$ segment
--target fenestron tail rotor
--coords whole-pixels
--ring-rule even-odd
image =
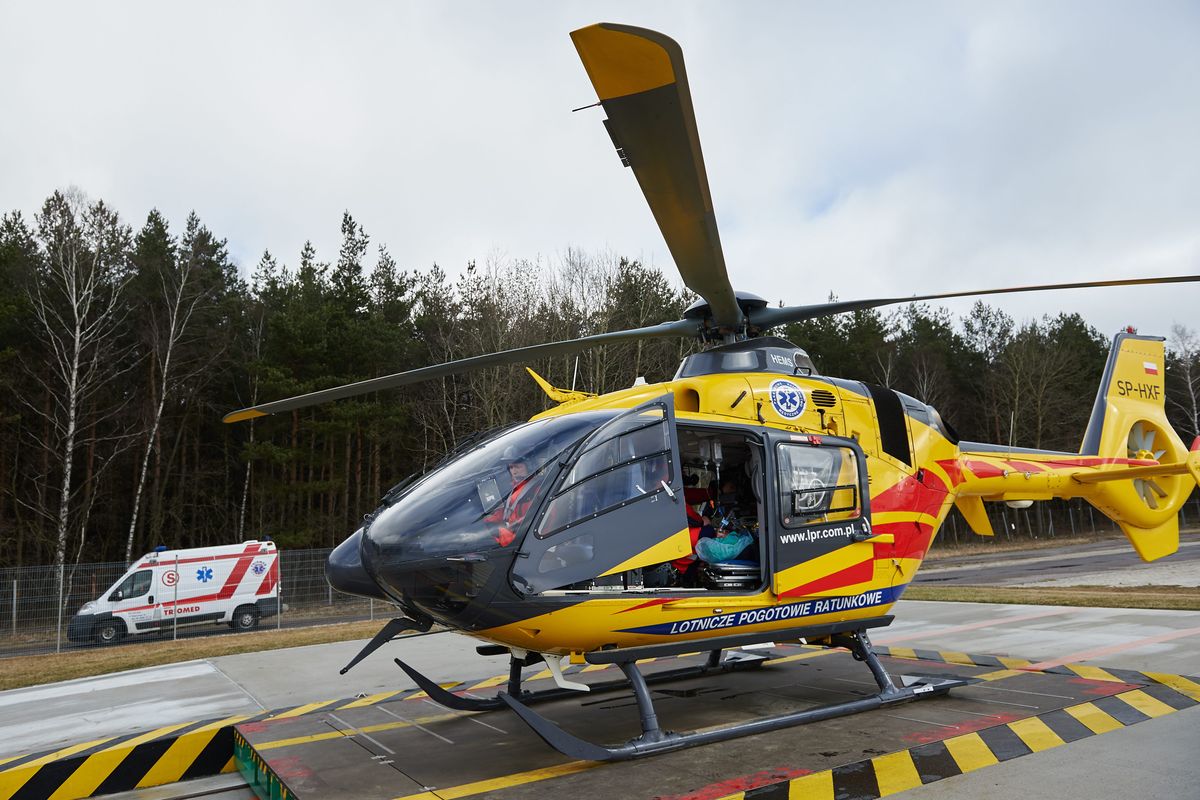
[[[1127,441],[1127,454],[1130,459],[1158,461],[1166,452],[1165,448],[1157,449],[1158,438],[1164,436],[1156,427],[1143,421],[1137,421],[1130,429]],[[1159,499],[1165,499],[1169,494],[1152,478],[1135,478],[1133,482],[1138,495],[1152,509],[1159,509]]]

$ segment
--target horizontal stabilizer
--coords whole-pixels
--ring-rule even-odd
[[[1082,483],[1098,483],[1107,481],[1141,479],[1156,477],[1191,474],[1196,481],[1200,484],[1200,452],[1190,452],[1184,461],[1175,463],[1150,466],[1130,467],[1125,469],[1100,472],[1073,474],[1073,479]]]

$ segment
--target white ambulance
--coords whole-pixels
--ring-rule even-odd
[[[102,644],[110,644],[128,635],[168,630],[177,625],[200,623],[227,623],[236,631],[248,631],[257,627],[261,619],[275,615],[279,609],[279,567],[276,546],[272,541],[248,541],[241,544],[169,551],[161,547],[137,560],[119,580],[97,599],[84,604],[68,624],[68,639],[72,641],[94,640]]]

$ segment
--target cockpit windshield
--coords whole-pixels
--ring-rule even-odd
[[[528,516],[559,472],[559,463],[586,435],[614,415],[612,411],[599,411],[551,417],[514,427],[436,468],[377,515],[366,528],[364,547],[371,558],[405,562],[429,561],[512,544],[527,521]]]

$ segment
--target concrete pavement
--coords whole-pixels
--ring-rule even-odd
[[[390,660],[399,655],[436,680],[484,678],[505,672],[504,658],[481,658],[474,653],[475,640],[453,633],[436,633],[389,644],[343,677],[337,672],[364,642],[347,642],[224,657],[0,693],[0,757],[175,723],[406,688],[413,685]],[[1047,664],[1078,661],[1137,670],[1189,674],[1200,672],[1200,614],[1187,612],[901,601],[894,610],[898,622],[873,638],[877,644],[1030,658]],[[1144,796],[1187,797],[1179,788],[1200,786],[1200,709],[1192,709],[1121,731],[1030,756],[909,792],[910,797],[941,797],[957,785],[957,796],[987,797],[1018,792],[1027,795],[1084,798],[1116,795],[1103,787],[1136,785]]]

